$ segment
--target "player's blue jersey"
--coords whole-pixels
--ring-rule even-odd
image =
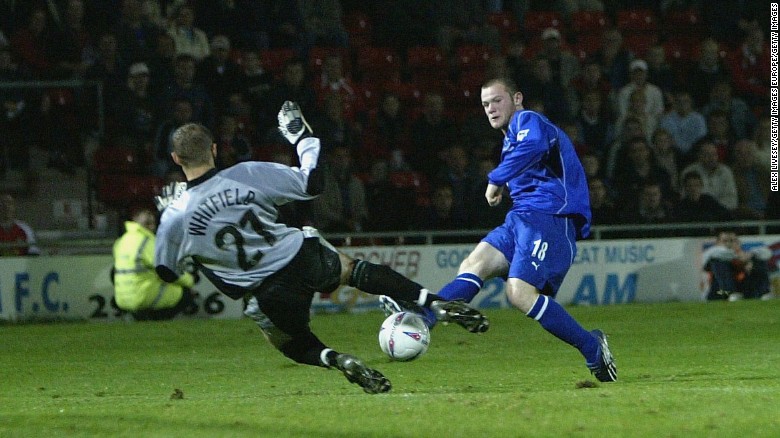
[[[500,164],[488,175],[489,183],[500,186],[507,185],[513,204],[512,211],[532,211],[572,217],[576,225],[578,238],[588,237],[590,231],[591,213],[587,183],[585,173],[571,141],[565,133],[542,115],[528,110],[522,110],[514,113],[510,121],[504,140]]]

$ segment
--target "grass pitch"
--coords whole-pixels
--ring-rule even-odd
[[[635,304],[568,309],[585,327],[605,330],[618,365],[619,381],[611,384],[596,383],[578,352],[544,332],[537,324],[513,309],[487,311],[493,325],[488,333],[473,335],[456,326],[436,327],[428,354],[411,363],[390,362],[380,351],[376,339],[382,313],[314,315],[312,326],[324,342],[339,350],[357,355],[392,379],[393,389],[389,394],[367,395],[336,371],[294,364],[269,346],[250,320],[182,320],[160,323],[79,323],[0,325],[0,437],[72,436],[131,437],[465,437],[687,437],[780,436],[780,299],[771,302]]]

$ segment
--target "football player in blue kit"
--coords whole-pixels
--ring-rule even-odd
[[[487,327],[487,321],[481,313],[458,301],[446,301],[388,267],[352,258],[338,251],[313,229],[299,229],[277,222],[278,207],[291,201],[312,199],[322,191],[323,179],[318,163],[320,158],[320,140],[314,137],[296,103],[286,101],[279,113],[279,131],[295,147],[300,160],[300,168],[265,162],[244,162],[220,171],[215,168],[216,144],[208,129],[196,123],[186,124],[174,131],[172,159],[182,169],[187,179],[186,186],[178,186],[157,199],[158,206],[163,212],[157,234],[155,249],[156,272],[164,280],[172,283],[185,273],[184,268],[189,259],[223,293],[233,299],[249,298],[245,314],[254,320],[270,343],[287,357],[299,363],[338,369],[351,382],[359,385],[366,393],[382,393],[391,390],[390,381],[378,371],[368,367],[357,357],[328,348],[310,329],[310,306],[315,292],[329,293],[344,284],[372,294],[387,294],[397,300],[413,302],[427,309],[433,309],[446,320],[456,323],[471,331],[474,323]]]
[[[591,217],[586,177],[570,140],[564,132],[539,113],[522,108],[523,95],[512,81],[507,79],[492,79],[481,87],[481,102],[491,127],[505,132],[500,164],[489,174],[485,197],[490,206],[498,206],[506,188],[513,202],[504,223],[490,232],[461,263],[456,278],[441,289],[437,295],[450,300],[461,299],[468,302],[474,298],[487,280],[496,277],[505,277],[508,301],[542,326],[545,330],[578,349],[585,358],[587,366],[599,381],[608,382],[617,380],[616,367],[603,332],[599,330],[587,331],[554,299],[576,255],[576,240],[588,236]],[[429,324],[434,324],[438,315],[430,310],[420,309]],[[384,308],[407,307],[404,303],[396,303],[382,296]]]

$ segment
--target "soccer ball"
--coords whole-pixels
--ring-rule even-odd
[[[411,312],[398,312],[387,317],[382,324],[378,335],[380,349],[392,359],[398,361],[411,361],[421,356],[427,351],[430,341],[430,333],[429,329],[420,316]]]

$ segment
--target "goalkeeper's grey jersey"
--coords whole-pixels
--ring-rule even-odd
[[[221,290],[233,298],[239,298],[239,289],[256,287],[267,277],[286,266],[300,249],[304,238],[302,231],[276,222],[279,206],[291,201],[313,199],[306,191],[308,176],[299,169],[275,163],[259,162],[245,162],[221,171],[212,170],[200,177],[189,182],[187,190],[164,211],[157,233],[155,253],[156,265],[163,265],[181,276],[187,258],[191,257],[205,275]]]

